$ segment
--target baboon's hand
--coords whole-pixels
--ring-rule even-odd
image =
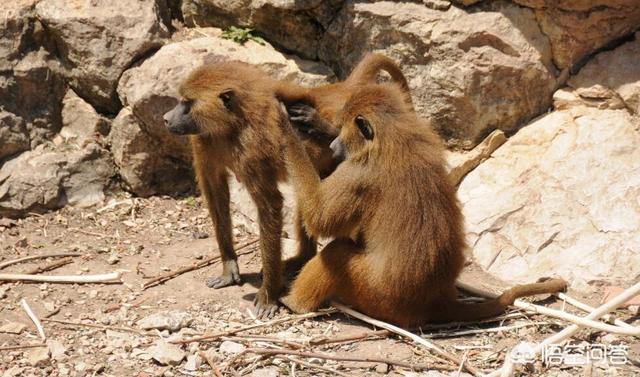
[[[277,300],[271,298],[265,290],[262,287],[257,293],[254,299],[255,312],[257,319],[269,319],[274,316],[278,309],[278,305]]]
[[[304,103],[294,103],[286,108],[289,118],[291,122],[298,123],[297,126],[304,128],[312,128],[317,116],[317,112],[315,108],[311,106]]]
[[[236,284],[241,284],[241,280],[238,265],[236,260],[229,260],[224,262],[223,263],[223,271],[222,275],[217,277],[213,277],[207,280],[206,285],[211,288],[217,289]]]

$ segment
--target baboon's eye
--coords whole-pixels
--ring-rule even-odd
[[[232,89],[227,89],[219,94],[219,97],[222,101],[224,105],[227,109],[231,110],[232,100],[234,94]]]
[[[355,122],[361,133],[364,137],[364,138],[368,140],[372,140],[374,136],[374,133],[372,128],[369,122],[363,117],[359,115],[355,117]]]

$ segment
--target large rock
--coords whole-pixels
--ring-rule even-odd
[[[338,68],[343,75],[350,71],[368,50],[379,51],[397,60],[408,78],[417,109],[421,115],[431,117],[440,133],[453,144],[467,148],[472,147],[496,127],[508,133],[549,107],[556,82],[548,40],[539,29],[533,11],[505,2],[497,2],[483,11],[471,13],[453,6],[445,11],[431,9],[421,4],[384,1],[365,3],[350,1],[343,8],[324,36],[320,57]]]
[[[10,61],[8,69],[0,71],[0,160],[14,154],[28,150],[49,139],[57,133],[61,127],[61,115],[62,99],[64,95],[65,85],[59,66],[49,55],[45,50],[41,49],[37,51],[29,52],[18,60]]]
[[[137,118],[133,114],[130,109],[125,107],[120,112],[113,122],[111,132],[109,136],[114,161],[121,179],[127,189],[141,196],[149,196],[155,193],[171,193],[187,191],[193,185],[193,175],[190,164],[186,158],[174,158],[175,155],[184,156],[184,150],[175,151],[150,134]]]
[[[640,27],[640,7],[637,0],[512,0],[519,4],[534,9],[538,21],[543,32],[548,38],[552,46],[554,63],[560,68],[571,67],[590,54],[600,48],[604,47],[610,42],[630,34]]]
[[[137,195],[148,195],[159,193],[174,193],[183,183],[193,181],[184,169],[190,165],[190,153],[187,140],[169,133],[164,126],[162,115],[177,103],[177,88],[192,69],[205,63],[233,60],[254,64],[275,78],[291,80],[311,87],[326,82],[327,76],[331,76],[331,71],[322,65],[288,56],[278,52],[269,45],[260,45],[254,42],[248,42],[242,46],[229,40],[220,39],[220,29],[206,28],[190,32],[186,35],[179,35],[180,41],[166,45],[139,66],[126,70],[121,79],[117,90],[125,107],[118,116],[111,136],[116,164],[120,167],[125,182]]]
[[[85,1],[81,0],[41,0],[36,6],[37,15],[54,39],[70,83],[76,92],[100,110],[115,113],[120,107],[116,92],[116,87],[122,72],[150,51],[162,45],[164,37],[168,37],[168,31],[163,21],[167,11],[165,0],[144,0],[117,2],[106,0]]]
[[[101,202],[104,198],[104,191],[114,173],[113,166],[108,151],[97,143],[89,143],[79,150],[69,151],[70,146],[66,145],[53,149],[44,144],[37,147],[33,150],[23,153],[17,157],[6,162],[0,170],[0,216],[15,217],[21,217],[30,212],[40,212],[60,208],[68,204],[82,206],[88,206]]]
[[[476,260],[487,270],[503,279],[518,282],[532,281],[541,276],[558,275],[571,281],[574,288],[585,289],[589,283],[600,281],[632,283],[640,273],[640,254],[637,249],[640,242],[640,136],[637,130],[640,123],[625,110],[602,110],[580,106],[548,114],[523,128],[494,153],[492,157],[466,176],[458,190],[467,224],[468,240]]]
[[[283,47],[288,50],[295,51],[305,57],[315,59],[317,56],[318,46],[324,32],[341,7],[345,0],[296,0],[231,0],[182,0],[182,11],[186,25],[192,26],[211,26],[222,27],[237,26],[254,28],[269,40]]]
[[[602,98],[603,90],[597,90],[603,87],[613,90],[616,94],[604,93],[605,98],[615,98],[617,94],[627,108],[635,114],[640,114],[640,33],[637,33],[635,39],[611,51],[598,54],[573,77],[567,81],[569,85],[581,93],[581,97],[589,98],[589,93],[594,93],[591,98]]]

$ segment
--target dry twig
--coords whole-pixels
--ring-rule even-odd
[[[520,324],[508,326],[501,326],[483,329],[474,329],[464,330],[452,332],[445,332],[434,334],[423,334],[422,337],[431,339],[438,338],[447,338],[470,335],[508,331],[531,326],[535,326],[546,325],[550,322],[528,322]]]
[[[374,331],[368,331],[357,334],[352,335],[348,335],[340,337],[331,338],[324,336],[319,336],[309,340],[309,345],[323,345],[327,344],[349,342],[362,340],[366,340],[371,338],[387,336],[392,333],[388,330],[378,330]]]
[[[61,283],[122,283],[120,279],[121,273],[119,272],[113,272],[113,273],[93,275],[60,275],[56,276],[48,275],[22,274],[12,274],[8,273],[4,274],[0,274],[0,281],[33,281],[38,282]]]
[[[95,232],[89,231],[83,229],[70,227],[68,230],[84,234],[102,238],[117,238],[117,237],[110,235]]]
[[[564,293],[557,293],[556,296],[560,299],[579,309],[583,310],[585,312],[590,313],[596,309],[569,296]],[[618,326],[628,328],[633,328],[633,326],[615,317],[610,314],[605,314],[607,315],[602,316],[602,320],[608,323],[612,323]]]
[[[46,335],[45,335],[43,327],[40,321],[30,307],[24,298],[21,300],[21,304],[27,314],[36,327],[40,337],[44,343],[46,340]]]
[[[294,363],[296,363],[310,369],[315,369],[330,373],[331,375],[335,375],[345,377],[352,377],[352,375],[347,374],[334,369],[329,368],[322,365],[319,365],[304,361],[300,359],[293,357],[283,357],[286,359]]]
[[[308,313],[291,317],[278,319],[266,322],[255,324],[211,334],[206,334],[186,339],[179,339],[171,341],[169,343],[182,344],[194,342],[209,341],[213,341],[222,337],[236,334],[236,333],[258,328],[273,326],[279,324],[312,318],[324,315],[330,315],[338,311],[334,309]]]
[[[27,271],[23,273],[26,274],[31,275],[38,274],[44,272],[53,270],[73,262],[72,258],[67,257],[67,258],[62,259],[57,261],[54,261],[48,264],[42,266],[38,266]]]
[[[51,254],[46,254],[29,256],[21,258],[0,263],[0,270],[11,265],[24,262],[38,259],[51,258],[62,257],[81,256],[81,254],[75,253],[55,253]]]
[[[585,317],[585,319],[596,320],[606,314],[615,309],[639,293],[640,293],[640,282],[639,282],[621,293],[608,302],[595,309],[595,310]],[[536,356],[547,346],[553,344],[562,344],[570,337],[580,329],[579,325],[573,324],[563,330],[539,343],[533,350],[533,354],[530,356]],[[509,376],[513,375],[514,367],[511,357],[506,357],[505,362],[501,368],[487,375],[487,377]]]
[[[201,351],[199,351],[199,353],[200,357],[206,361],[208,365],[209,365],[216,376],[217,377],[222,377],[222,375],[220,371],[217,367],[215,363],[205,352]]]
[[[30,344],[22,345],[10,346],[6,346],[0,347],[0,351],[9,351],[23,349],[29,348],[46,347],[47,345],[43,343],[39,343],[37,344]]]
[[[384,363],[414,370],[454,370],[457,368],[447,365],[431,364],[414,364],[380,358],[359,357],[351,356],[345,356],[331,355],[323,353],[307,352],[295,350],[281,349],[253,348],[249,348],[245,351],[249,353],[254,353],[260,355],[268,355],[272,356],[281,355],[290,355],[311,358],[340,361],[365,362]]]
[[[480,376],[483,374],[474,367],[464,362],[455,355],[448,352],[437,345],[417,335],[393,325],[379,320],[377,320],[363,314],[336,302],[332,302],[332,306],[347,314],[378,327],[383,328],[400,335],[410,338],[415,342],[424,346],[431,350],[438,355],[458,365],[462,364],[468,372],[475,376]]]
[[[217,255],[216,256],[208,258],[192,265],[183,267],[175,271],[166,273],[159,276],[153,278],[142,285],[142,290],[158,285],[174,278],[182,274],[195,270],[206,267],[221,260],[220,257],[221,256]],[[236,251],[242,250],[258,242],[260,238],[256,238],[242,244],[237,247]],[[243,255],[249,253],[250,251],[242,253],[237,253],[237,256]]]
[[[137,329],[126,327],[109,326],[105,325],[93,324],[78,322],[67,321],[54,319],[43,319],[43,321],[57,323],[71,326],[75,326],[95,328],[106,330],[130,332],[145,336],[150,336],[154,337],[158,336],[157,334],[145,332]]]

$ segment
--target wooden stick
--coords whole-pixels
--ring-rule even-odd
[[[516,325],[506,326],[502,326],[484,329],[472,329],[453,332],[446,332],[434,334],[423,334],[422,337],[425,338],[435,339],[440,338],[446,338],[477,334],[488,333],[500,332],[512,330],[532,326],[546,325],[550,322],[530,322]]]
[[[375,331],[368,331],[353,335],[348,335],[340,337],[333,338],[329,338],[325,336],[319,336],[308,341],[310,345],[322,345],[334,343],[350,342],[352,341],[369,339],[370,338],[387,336],[392,333],[388,330],[377,330]]]
[[[515,306],[521,309],[561,319],[572,322],[584,327],[590,327],[598,330],[617,334],[633,336],[640,336],[640,327],[635,327],[629,328],[616,326],[570,314],[565,312],[537,305],[520,300],[516,300],[514,303]]]
[[[252,336],[236,335],[234,336],[224,336],[219,339],[224,340],[240,341],[249,342],[268,342],[277,344],[281,344],[287,346],[291,348],[299,349],[304,348],[303,344],[288,340],[276,338],[277,337],[261,336]]]
[[[237,333],[257,328],[266,327],[284,323],[313,318],[324,315],[332,314],[337,312],[336,308],[327,310],[308,313],[291,317],[278,319],[266,322],[255,324],[211,334],[206,334],[186,339],[180,339],[169,341],[169,343],[178,344],[182,344],[194,342],[208,341],[212,341],[224,336],[233,335]]]
[[[21,300],[21,304],[24,309],[29,317],[36,327],[40,337],[44,343],[46,340],[46,335],[45,335],[43,327],[41,323],[24,298],[22,299]]]
[[[556,295],[559,299],[563,300],[573,306],[584,311],[585,312],[590,313],[596,309],[591,306],[581,302],[563,293],[557,293]],[[605,322],[609,323],[613,322],[617,326],[628,328],[633,328],[633,326],[625,322],[620,319],[616,318],[610,314],[607,314],[601,317]]]
[[[114,236],[100,233],[90,231],[82,230],[84,229],[70,227],[68,230],[93,236],[103,238],[119,238]]]
[[[319,365],[304,361],[300,359],[293,357],[283,357],[286,359],[293,362],[301,365],[307,368],[312,369],[317,369],[326,372],[330,373],[332,375],[336,375],[344,377],[352,377],[354,376],[339,371],[334,369],[329,368],[322,365]]]
[[[393,325],[379,320],[374,319],[336,302],[332,302],[331,305],[343,312],[354,317],[378,327],[383,328],[400,335],[410,338],[415,342],[424,346],[431,350],[438,355],[456,364],[456,366],[462,364],[468,372],[475,376],[482,376],[482,373],[474,367],[464,362],[455,355],[448,352],[434,343],[428,341],[417,335]]]
[[[0,274],[0,281],[33,281],[38,282],[61,283],[122,283],[120,279],[121,273],[119,272],[113,272],[113,273],[94,275],[61,275],[57,276],[47,275],[12,274]]]
[[[635,296],[640,293],[640,281],[634,285],[613,298],[613,299],[597,308],[595,310],[585,317],[585,319],[595,320],[616,309],[621,305]],[[550,337],[549,337],[540,343],[534,348],[532,356],[537,356],[546,347],[551,344],[561,344],[580,329],[579,325],[573,324],[563,330]],[[503,366],[499,369],[487,375],[487,377],[509,376],[513,374],[514,366],[511,357],[508,355],[505,359]]]
[[[0,270],[11,265],[32,260],[38,259],[51,258],[62,257],[81,256],[81,254],[75,253],[55,253],[51,254],[46,254],[30,256],[25,257],[0,263]]]
[[[166,273],[153,278],[142,285],[143,290],[165,282],[174,278],[182,274],[195,270],[206,267],[220,260],[220,256],[216,255],[194,264],[187,266],[181,268],[175,271]],[[260,238],[255,238],[238,246],[237,251],[241,250],[250,246],[258,242]],[[242,253],[237,253],[238,256],[247,254],[251,251],[249,251]]]
[[[0,347],[0,351],[7,351],[23,349],[27,348],[46,347],[47,345],[43,343],[38,343],[40,344],[28,344],[24,345],[8,346]]]
[[[145,336],[150,336],[154,337],[159,335],[153,333],[149,333],[139,330],[133,328],[102,325],[96,324],[91,324],[79,322],[66,321],[62,320],[52,319],[43,319],[43,321],[56,323],[73,326],[78,326],[85,327],[96,328],[104,330],[110,330],[117,331],[130,332]]]
[[[55,269],[71,263],[73,262],[72,258],[67,257],[67,258],[62,259],[57,261],[54,261],[48,264],[41,266],[35,267],[23,273],[25,274],[32,275],[37,274]]]
[[[295,350],[283,349],[251,348],[245,350],[249,353],[254,353],[260,355],[268,355],[272,356],[281,355],[290,355],[311,358],[316,358],[328,360],[360,362],[371,362],[388,364],[415,370],[455,370],[456,368],[446,365],[440,365],[432,363],[428,364],[413,364],[380,358],[359,357],[351,356],[345,356],[331,355],[323,353],[307,352]]]
[[[634,336],[640,336],[640,328],[636,327],[618,326],[609,325],[601,322],[592,320],[588,317],[584,318],[580,317],[564,312],[529,303],[520,299],[517,299],[512,306],[525,310],[561,319],[578,324],[585,327],[591,327],[598,330],[618,334]],[[492,298],[497,297],[497,293],[476,287],[472,287],[458,281],[456,286],[473,293],[485,297]]]

